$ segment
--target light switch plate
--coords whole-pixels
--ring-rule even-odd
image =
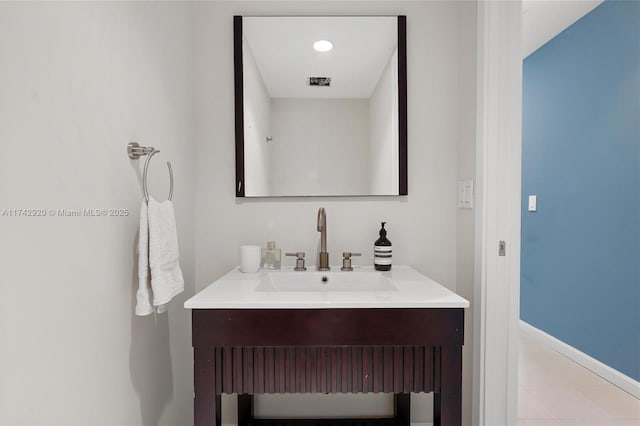
[[[535,212],[537,209],[537,196],[535,195],[529,195],[528,200],[528,211],[533,212]]]
[[[458,206],[459,208],[472,209],[473,207],[474,191],[474,187],[473,180],[463,181],[459,182],[459,201]]]

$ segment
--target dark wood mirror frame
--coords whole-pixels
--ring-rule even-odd
[[[244,125],[243,60],[242,49],[243,29],[242,16],[234,16],[234,76],[235,98],[235,149],[236,171],[235,191],[236,197],[245,197]],[[399,183],[398,194],[393,196],[402,196],[408,194],[407,151],[407,51],[406,28],[406,16],[399,14],[397,23],[398,39],[398,118],[399,136],[398,140],[399,146],[398,156],[399,162]],[[343,197],[340,195],[336,196],[328,195],[311,195],[326,197]],[[286,196],[271,196],[275,197],[288,197]]]

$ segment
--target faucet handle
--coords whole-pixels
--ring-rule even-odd
[[[354,256],[361,256],[361,253],[343,252],[343,265],[341,269],[343,271],[353,271],[353,268],[351,262],[351,257]]]
[[[302,259],[305,257],[305,253],[303,252],[288,252],[284,254],[287,256],[295,256],[300,259]]]
[[[359,256],[363,255],[361,253],[343,252],[343,258],[346,259],[350,259],[350,257],[355,256]]]
[[[305,262],[305,253],[303,252],[297,252],[293,253],[285,253],[286,256],[295,256],[296,258],[296,265],[294,269],[296,271],[306,271]]]

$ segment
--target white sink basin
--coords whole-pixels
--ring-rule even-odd
[[[377,292],[387,292],[398,291],[390,280],[379,272],[369,271],[352,271],[348,272],[338,271],[328,271],[324,272],[316,271],[274,271],[268,273],[268,280],[263,280],[256,286],[255,291],[264,292]]]
[[[236,267],[185,302],[185,307],[191,309],[311,309],[350,308],[444,308],[469,307],[469,302],[446,288],[408,266],[395,264],[390,272],[376,272],[372,266],[362,266],[352,271],[340,271],[340,266],[332,265],[332,271],[318,272],[309,267],[308,271],[295,271],[291,268],[284,268],[278,271],[261,270],[255,273],[242,273]],[[322,281],[322,277],[327,277],[326,283]]]

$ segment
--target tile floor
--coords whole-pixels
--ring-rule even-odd
[[[640,426],[640,400],[625,392],[578,364],[549,348],[524,330],[520,332],[519,359],[518,426],[555,426],[559,425],[584,426]]]

